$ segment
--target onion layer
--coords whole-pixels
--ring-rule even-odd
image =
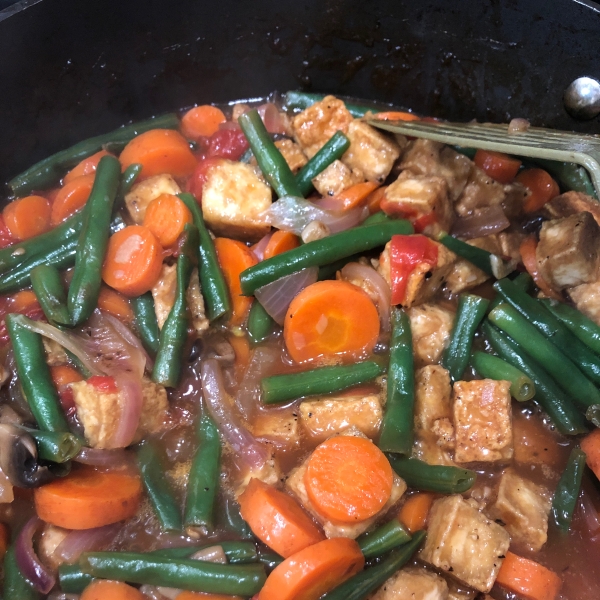
[[[457,218],[454,223],[451,232],[452,235],[463,239],[470,239],[482,237],[503,231],[509,227],[510,223],[501,206],[494,206],[481,209],[475,214],[465,217]]]
[[[84,552],[102,550],[113,541],[120,529],[121,525],[119,522],[101,527],[84,530],[76,530],[70,531],[56,549],[54,553],[68,563],[72,563],[79,559],[80,555]]]
[[[38,517],[33,517],[24,525],[16,539],[15,544],[15,556],[17,564],[24,577],[26,577],[41,594],[48,594],[55,585],[56,580],[52,573],[44,566],[36,554],[33,547],[33,537],[42,522]]]
[[[121,449],[102,449],[82,447],[78,455],[73,460],[80,463],[88,465],[109,468],[121,467],[124,465],[133,464],[133,459],[128,451]]]

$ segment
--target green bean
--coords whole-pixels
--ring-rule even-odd
[[[43,310],[45,315],[49,322],[65,325],[70,325],[70,319],[66,303],[66,295],[62,279],[59,270],[51,265],[45,264],[35,267],[31,272],[31,281],[33,289]]]
[[[182,523],[181,512],[170,487],[166,479],[163,465],[156,447],[152,442],[146,440],[138,447],[137,458],[143,484],[154,511],[163,529],[177,531],[182,530]]]
[[[22,196],[33,190],[39,190],[50,186],[63,176],[66,171],[84,159],[101,150],[109,143],[115,150],[122,148],[128,142],[139,134],[152,129],[177,129],[179,122],[177,114],[171,113],[163,116],[150,119],[119,128],[109,133],[104,134],[82,141],[39,162],[8,182],[8,185],[15,196]]]
[[[217,528],[223,528],[233,533],[243,540],[254,539],[253,534],[245,520],[241,517],[239,504],[234,498],[226,494],[222,501],[218,503],[217,520]]]
[[[240,157],[239,162],[249,164],[254,156],[254,155],[251,148],[249,148],[249,149],[245,151],[243,155]]]
[[[46,431],[63,432],[70,431],[55,387],[52,380],[49,368],[46,362],[46,357],[41,337],[39,334],[29,331],[23,323],[23,315],[8,314],[6,318],[6,323],[13,349],[19,380],[26,399],[39,428]]]
[[[167,387],[176,387],[180,377],[185,343],[187,339],[188,319],[186,295],[192,270],[198,262],[198,231],[195,225],[187,223],[185,227],[185,239],[177,261],[177,280],[175,296],[175,301],[160,332],[159,345],[152,373],[152,380]]]
[[[357,540],[361,550],[366,559],[377,557],[382,555],[393,549],[410,541],[411,537],[409,533],[396,517],[389,522],[382,525],[372,532],[365,533],[358,537]]]
[[[154,556],[168,558],[188,558],[200,551],[218,546],[222,548],[230,564],[242,564],[258,562],[259,558],[254,543],[245,541],[215,541],[210,543],[206,543],[200,546],[172,548],[157,550],[147,553],[146,556]]]
[[[510,381],[511,385],[510,390],[513,397],[520,402],[529,400],[535,396],[535,386],[532,380],[520,370],[498,357],[482,352],[477,351],[473,353],[471,362],[476,371],[484,378]]]
[[[83,226],[78,242],[74,271],[69,288],[67,303],[72,325],[77,325],[88,319],[96,308],[102,280],[101,272],[109,237],[112,208],[118,188],[121,169],[119,161],[111,156],[103,156],[98,164],[92,190],[83,211]]]
[[[258,557],[259,561],[270,571],[283,562],[283,558],[275,553],[271,552],[261,552]]]
[[[442,365],[449,371],[452,381],[457,381],[462,378],[470,359],[473,340],[476,331],[487,310],[489,304],[488,300],[475,295],[465,293],[460,295],[457,312],[454,321],[449,344],[443,355]]]
[[[148,292],[131,300],[135,319],[136,329],[145,348],[152,356],[155,356],[159,346],[159,340],[160,334],[155,310],[155,306],[152,294]]]
[[[83,571],[95,577],[111,579],[133,583],[170,587],[187,590],[198,591],[216,594],[235,595],[249,597],[259,592],[267,579],[262,564],[225,565],[190,559],[174,559],[148,556],[144,554],[124,552],[98,552],[83,554],[79,562]]]
[[[409,487],[422,491],[427,491],[448,494],[463,493],[469,490],[474,485],[477,475],[475,471],[453,466],[431,465],[415,458],[389,456],[390,464],[396,473],[406,482]]]
[[[364,361],[364,362],[347,365],[326,366],[298,373],[271,376],[261,379],[262,400],[264,404],[276,404],[306,396],[328,394],[341,391],[356,385],[370,381],[383,373],[384,369],[374,361]]]
[[[478,150],[474,148],[470,148],[459,146],[453,146],[454,149],[458,152],[466,156],[472,160],[474,157],[477,151]]]
[[[586,169],[578,164],[544,159],[533,159],[531,160],[546,170],[559,182],[562,191],[576,191],[585,193],[597,199],[596,192]]]
[[[394,550],[380,563],[358,573],[333,590],[323,595],[320,600],[365,600],[408,562],[416,551],[420,547],[426,536],[424,530],[415,533],[410,542]]]
[[[409,317],[402,309],[394,308],[391,314],[392,331],[390,345],[390,352],[387,383],[387,398],[379,442],[379,447],[384,451],[410,455],[412,451],[414,435],[413,431],[415,390],[412,336]]]
[[[575,308],[567,304],[547,299],[541,301],[548,310],[556,317],[576,336],[589,348],[597,354],[600,354],[600,328],[597,324]]]
[[[365,219],[361,224],[361,226],[365,226],[378,223],[389,222],[394,220],[382,211],[377,211]]]
[[[45,460],[57,463],[64,463],[72,459],[78,454],[81,449],[82,443],[76,436],[70,433],[66,433],[48,431],[44,431],[27,428],[22,428],[26,431],[34,438],[36,445],[39,458]]]
[[[227,285],[220,266],[211,236],[205,224],[200,207],[192,195],[187,194],[179,194],[179,198],[185,203],[192,213],[195,224],[199,232],[199,252],[200,256],[199,271],[199,276],[202,292],[206,301],[208,318],[211,323],[221,317],[227,319],[231,311],[231,302]]]
[[[16,559],[15,550],[14,546],[10,546],[7,551],[4,558],[4,600],[38,600],[41,596],[29,581],[24,577],[19,568]]]
[[[207,414],[203,414],[198,424],[198,437],[199,445],[193,460],[188,481],[184,520],[185,526],[203,526],[211,529],[214,521],[214,511],[220,476],[220,468],[221,446],[218,430],[212,418]]]
[[[568,532],[580,492],[583,475],[586,463],[586,454],[579,448],[573,448],[570,453],[567,465],[561,476],[552,501],[552,513],[553,521],[560,531],[564,533]]]
[[[583,417],[576,409],[567,396],[549,374],[539,365],[517,344],[494,327],[486,320],[482,326],[483,333],[488,341],[501,358],[522,371],[535,383],[535,400],[549,416],[553,423],[563,435],[578,435],[587,431]]]
[[[512,306],[540,331],[544,334],[546,338],[560,350],[568,349],[568,356],[579,368],[583,374],[596,384],[600,384],[600,358],[595,354],[557,318],[538,301],[519,289],[513,282],[506,280],[495,282],[494,287],[508,303]]]
[[[296,175],[296,182],[303,197],[307,196],[313,188],[312,180],[316,177],[337,159],[341,158],[350,146],[350,141],[341,131],[337,131],[325,144],[307,163]]]
[[[58,568],[58,574],[59,586],[63,593],[70,594],[81,594],[84,590],[94,579],[92,576],[82,571],[78,564],[73,564],[60,564]]]
[[[283,95],[285,109],[305,109],[311,106],[315,103],[322,100],[326,94],[307,93],[298,91],[288,91]],[[346,107],[353,117],[358,118],[364,117],[369,112],[380,112],[383,107],[385,110],[390,110],[393,108],[386,106],[384,107],[376,106],[374,102],[370,105],[358,105],[351,102],[347,102],[345,98],[341,97]]]
[[[266,179],[279,197],[286,196],[303,197],[302,193],[290,168],[270,137],[260,116],[256,110],[252,110],[240,116],[238,122],[247,139],[259,166]]]
[[[514,279],[510,280],[518,289],[528,294],[532,286],[533,280],[530,275],[526,272],[522,272],[517,275]],[[488,307],[488,312],[489,312],[499,305],[505,301],[501,294],[496,293],[495,297],[490,303]]]
[[[240,276],[241,287],[243,295],[252,295],[257,289],[282,277],[312,266],[321,266],[329,264],[340,259],[385,245],[393,235],[400,234],[406,235],[413,232],[412,225],[406,220],[395,220],[389,222],[360,227],[334,234],[325,238],[304,244],[299,247],[265,260],[242,272]]]
[[[138,163],[135,163],[128,166],[122,174],[117,194],[117,199],[122,200],[128,194],[138,178],[144,166]]]
[[[488,317],[491,322],[506,333],[549,373],[576,404],[581,409],[585,411],[595,406],[600,406],[600,393],[594,385],[579,369],[570,359],[551,343],[513,307],[507,304],[502,304],[491,311]],[[563,348],[567,353],[571,348]]]
[[[272,332],[275,326],[275,322],[260,303],[256,299],[252,304],[248,318],[247,325],[248,334],[251,344],[254,345],[258,344],[267,339]]]
[[[446,233],[442,233],[437,236],[437,241],[441,243],[460,257],[470,262],[490,276],[494,275],[491,261],[493,256],[490,252],[467,243],[452,236]]]

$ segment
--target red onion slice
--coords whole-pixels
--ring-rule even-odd
[[[54,586],[56,582],[54,575],[44,566],[36,554],[33,547],[33,537],[42,522],[38,517],[33,517],[24,525],[17,537],[15,544],[15,556],[17,564],[24,577],[26,577],[41,594],[48,594]]]
[[[375,269],[370,266],[355,262],[351,262],[344,266],[341,271],[342,278],[362,288],[364,284],[377,298],[376,305],[379,313],[382,331],[390,331],[390,319],[391,291],[389,286],[383,278]]]
[[[134,460],[131,454],[125,450],[119,449],[103,449],[82,447],[78,455],[73,460],[80,463],[93,466],[108,468],[112,468],[123,467],[123,465],[132,465]]]
[[[133,442],[139,423],[143,406],[143,395],[141,381],[136,376],[128,375],[124,373],[115,377],[119,389],[121,393],[122,409],[117,428],[112,437],[108,442],[107,448],[124,448],[128,446]]]
[[[262,261],[264,258],[264,252],[273,234],[274,233],[268,233],[254,246],[252,247],[252,251],[256,257],[258,261]]]
[[[470,239],[482,237],[503,231],[509,227],[510,223],[501,206],[493,206],[478,210],[478,213],[470,216],[457,218],[454,223],[451,231],[451,235],[464,239]]]
[[[255,295],[257,299],[267,312],[279,325],[283,325],[286,314],[290,304],[297,294],[310,285],[316,282],[318,278],[318,267],[310,267],[279,279],[256,290]]]
[[[68,563],[72,563],[79,559],[80,555],[84,552],[101,550],[105,548],[113,541],[120,529],[121,525],[119,522],[101,527],[84,530],[76,530],[70,531],[64,539],[58,546],[55,551],[56,555]]]
[[[224,389],[221,370],[217,360],[209,359],[203,362],[201,369],[203,395],[209,412],[217,425],[220,432],[240,459],[248,466],[253,469],[258,469],[264,466],[269,457],[266,447],[257,441],[254,437],[246,428],[239,417],[235,415],[232,407],[229,402]]]
[[[257,111],[261,117],[268,132],[272,134],[282,134],[286,133],[285,123],[277,107],[272,103],[265,103],[257,108]]]

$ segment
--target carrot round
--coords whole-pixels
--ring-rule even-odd
[[[55,386],[58,388],[73,383],[81,381],[85,378],[81,375],[77,370],[70,366],[66,365],[60,365],[56,366],[50,367],[51,376]]]
[[[134,314],[128,299],[121,294],[110,288],[102,286],[100,292],[97,305],[99,309],[104,311],[124,321],[129,323],[134,320]]]
[[[302,241],[293,233],[279,230],[274,232],[264,250],[263,258],[267,259],[292,249],[299,247]]]
[[[361,570],[364,565],[364,557],[356,541],[348,538],[332,538],[320,542],[304,549],[285,560],[271,572],[258,596],[258,600],[316,600],[324,594],[338,586]]]
[[[50,228],[51,208],[49,201],[41,196],[32,195],[14,201],[7,204],[3,211],[2,215],[6,226],[12,237],[20,241],[25,240],[45,232]]]
[[[52,207],[51,214],[51,225],[54,227],[79,210],[86,204],[92,189],[95,177],[95,174],[90,174],[70,179],[58,192],[55,197]]]
[[[118,522],[133,516],[138,508],[142,490],[141,483],[138,477],[123,473],[109,472],[101,472],[88,468],[81,468],[72,472],[67,477],[55,480],[34,490],[34,497],[37,514],[43,521],[59,527],[78,530],[99,527]]]
[[[159,242],[152,232],[147,227],[135,225],[127,227],[117,232],[110,238],[102,272],[102,277],[105,283],[116,290],[127,296],[138,296],[150,290],[159,278],[162,265],[162,248]]]
[[[256,536],[264,543],[277,553],[286,558],[307,547],[326,539],[296,501],[288,495],[257,479],[253,478],[238,499],[242,516]]]
[[[337,436],[322,443],[315,449],[308,462],[304,480],[307,494],[315,509],[325,518],[338,523],[353,523],[365,520],[375,515],[385,506],[391,495],[393,483],[393,472],[389,462],[381,450],[369,439],[352,436]]]
[[[382,112],[374,113],[373,118],[383,120],[391,120],[410,121],[414,121],[419,120],[419,117],[411,113],[400,111],[386,111]]]
[[[562,582],[557,574],[536,562],[516,555],[508,551],[497,576],[496,583],[517,595],[524,600],[555,600],[558,596]]]
[[[408,498],[402,507],[398,516],[398,520],[405,525],[408,530],[411,534],[416,532],[425,528],[429,512],[431,508],[434,498],[433,493],[416,493]]]
[[[137,589],[123,582],[108,580],[94,580],[84,590],[80,597],[80,600],[144,600],[145,596]]]
[[[220,124],[225,122],[226,118],[222,111],[218,108],[210,105],[202,105],[193,108],[186,112],[181,121],[181,128],[183,135],[187,138],[195,141],[202,137],[209,137],[218,131]]]
[[[227,238],[215,238],[214,245],[217,253],[218,261],[222,270],[229,289],[233,307],[231,320],[231,324],[236,325],[242,324],[246,319],[252,303],[252,298],[243,296],[241,291],[240,276],[241,272],[257,263],[257,259],[253,252],[241,242]]]
[[[145,215],[143,223],[158,239],[162,246],[165,248],[172,246],[183,232],[185,225],[192,222],[193,218],[191,212],[179,197],[171,194],[162,194],[149,203]]]
[[[159,129],[154,129],[141,134],[136,137],[127,144],[119,157],[123,170],[133,164],[138,163],[143,167],[139,177],[141,179],[161,174],[169,174],[175,177],[186,177],[192,174],[196,165],[196,159],[190,149],[188,142],[179,132],[173,130]]]
[[[381,210],[381,203],[385,196],[386,191],[388,186],[382,186],[377,188],[367,197],[366,202],[370,214],[373,214]]]
[[[371,351],[375,345],[379,334],[379,319],[376,307],[366,293],[355,285],[342,281],[321,281],[308,286],[296,296],[289,306],[284,323],[284,337],[288,351],[296,362],[310,361],[323,358],[328,359],[344,357],[357,358]]]
[[[543,277],[539,270],[536,251],[537,247],[537,242],[534,236],[530,236],[523,241],[520,246],[520,252],[522,261],[527,271],[531,276],[538,288],[548,297],[558,300],[562,300],[561,296],[555,292]]]
[[[529,195],[526,197],[523,208],[526,213],[534,212],[540,209],[550,200],[559,194],[560,190],[558,184],[550,175],[547,171],[539,168],[533,168],[531,169],[525,169],[516,176],[516,181],[520,183],[529,190]]]
[[[98,163],[103,156],[111,155],[106,150],[102,150],[83,160],[64,176],[63,181],[63,186],[74,179],[83,176],[95,173]]]
[[[580,447],[586,455],[586,462],[588,466],[594,473],[599,480],[600,478],[600,429],[595,429],[581,440]]]
[[[509,183],[514,179],[522,163],[517,159],[513,158],[506,154],[500,152],[478,149],[473,159],[475,165],[484,171],[489,176],[499,182],[504,184]]]
[[[10,300],[10,312],[24,313],[26,311],[34,305],[39,304],[36,294],[30,289],[22,290],[13,295]]]
[[[379,187],[378,183],[366,181],[358,183],[351,186],[330,199],[333,202],[337,202],[339,205],[339,210],[346,211],[356,208],[364,204],[370,195]]]

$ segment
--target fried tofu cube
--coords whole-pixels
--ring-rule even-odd
[[[389,500],[379,513],[368,519],[352,524],[338,524],[328,520],[318,513],[310,501],[305,486],[304,479],[310,455],[300,466],[292,470],[285,482],[286,487],[299,501],[303,506],[323,527],[325,534],[328,538],[343,537],[354,539],[366,531],[379,519],[387,513],[389,509],[397,503],[406,490],[406,482],[394,473],[392,492]],[[351,435],[365,437],[362,433],[354,428],[343,430],[339,435]]]
[[[453,294],[458,294],[464,291],[480,285],[490,278],[486,273],[465,259],[458,259],[453,266],[445,281],[445,289],[449,291]]]
[[[276,140],[275,145],[279,150],[286,161],[291,170],[295,173],[305,166],[308,161],[300,146],[291,140],[287,139]]]
[[[299,435],[298,418],[297,413],[293,413],[287,411],[270,411],[265,414],[260,414],[254,419],[253,430],[254,437],[263,438],[270,441],[279,446],[284,446],[288,447],[296,445],[299,441]]]
[[[65,562],[61,555],[55,551],[65,539],[69,533],[69,530],[49,524],[44,524],[37,547],[37,551],[40,557],[50,566],[55,569]]]
[[[46,362],[50,367],[55,366],[60,366],[68,364],[69,360],[63,347],[55,341],[49,338],[41,337],[46,355]]]
[[[246,472],[243,478],[235,490],[234,496],[235,494],[236,499],[243,493],[251,479],[255,478],[269,485],[276,486],[282,481],[282,475],[280,467],[276,459],[272,455],[260,468],[252,469]]]
[[[453,406],[455,437],[455,460],[459,463],[507,461],[512,458],[513,452],[512,419],[510,381],[482,380],[458,381],[454,383],[454,402]]]
[[[437,568],[450,573],[461,582],[482,592],[487,592],[491,590],[510,544],[510,536],[506,530],[486,517],[460,495],[453,495],[436,500],[433,504],[429,517],[428,533],[425,544],[420,553],[419,558]]]
[[[292,123],[295,139],[309,159],[338,131],[347,132],[349,125],[355,120],[347,109],[343,101],[331,96],[326,96],[323,100],[316,102],[293,118]]]
[[[210,324],[206,314],[205,304],[201,289],[198,270],[194,269],[191,274],[189,284],[186,293],[186,300],[191,319],[191,324],[197,338],[199,337],[208,329]]]
[[[271,230],[263,215],[272,203],[272,190],[261,178],[257,169],[248,164],[226,160],[222,160],[208,170],[207,177],[202,194],[202,210],[205,221],[215,234],[240,238],[251,241],[257,241]]]
[[[411,307],[408,311],[412,334],[414,359],[416,368],[439,362],[443,352],[449,341],[454,319],[454,313],[440,306],[426,303]]]
[[[315,188],[322,196],[335,196],[353,185],[364,181],[364,177],[362,171],[358,170],[353,170],[340,160],[335,160],[316,177],[312,181]]]
[[[512,543],[517,544],[533,552],[538,552],[547,541],[548,519],[551,506],[551,497],[547,489],[519,476],[514,470],[509,468],[505,470],[501,477],[496,501],[488,508],[487,513],[491,519],[502,521],[511,537]]]
[[[594,198],[582,192],[569,191],[552,199],[546,203],[543,210],[551,219],[555,219],[567,217],[583,212],[589,212],[600,226],[600,203]]]
[[[167,174],[163,174],[147,178],[140,182],[133,185],[131,190],[125,197],[125,204],[132,219],[137,224],[142,224],[144,219],[147,208],[150,202],[163,194],[167,194],[176,195],[181,193],[181,189],[172,176]]]
[[[568,290],[569,295],[575,304],[578,310],[593,321],[600,326],[600,281],[581,285]]]
[[[347,136],[350,141],[350,146],[341,160],[353,170],[360,170],[368,181],[383,183],[389,174],[400,153],[399,147],[397,143],[369,125],[359,120],[354,120],[348,125]]]
[[[448,231],[451,227],[454,220],[454,213],[451,201],[448,196],[448,185],[445,178],[434,175],[415,175],[408,171],[403,171],[397,179],[387,187],[382,204],[382,209],[391,214],[397,214],[416,219],[434,214],[435,227],[432,231],[439,230]]]
[[[584,212],[572,216],[543,223],[536,252],[538,262],[542,277],[558,290],[594,282],[599,278],[600,254],[600,227],[589,212]]]
[[[442,577],[421,567],[407,567],[398,571],[381,586],[369,600],[448,600],[449,596],[448,584]]]
[[[300,404],[299,411],[301,421],[304,428],[312,437],[322,441],[349,428],[355,428],[370,438],[374,437],[379,431],[383,414],[382,407],[378,394],[346,396],[331,398],[313,399],[304,401]]]
[[[459,216],[467,216],[472,214],[476,209],[493,206],[502,205],[506,197],[506,193],[503,185],[497,182],[486,174],[483,170],[473,166],[466,185],[463,192],[454,207]]]

